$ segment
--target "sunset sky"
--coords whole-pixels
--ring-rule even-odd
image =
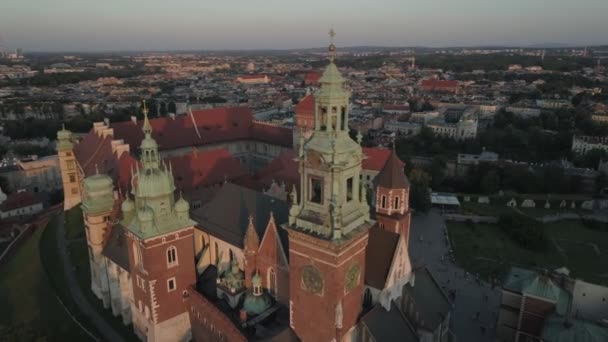
[[[522,46],[550,43],[589,45],[608,43],[608,0],[583,0],[575,1],[553,0],[367,0],[222,0],[146,0],[1,0],[0,5],[0,35],[5,46],[12,49],[20,47],[27,51],[62,51],[212,49],[272,49],[318,47],[326,45],[328,29],[333,25],[337,33],[336,42],[338,46],[372,45],[379,46],[448,46],[505,45]]]

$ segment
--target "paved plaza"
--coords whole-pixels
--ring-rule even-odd
[[[413,266],[426,266],[432,273],[447,295],[454,298],[454,307],[451,319],[451,329],[458,342],[467,341],[495,341],[495,329],[500,299],[500,289],[498,285],[494,290],[489,284],[477,279],[453,263],[448,255],[449,247],[447,239],[445,222],[438,210],[431,210],[430,213],[413,216],[410,237],[410,244],[409,248]]]

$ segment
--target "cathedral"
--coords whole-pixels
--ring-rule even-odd
[[[349,92],[335,63],[336,51],[333,41],[328,50],[329,62],[318,82],[319,88],[300,103],[308,108],[296,112],[298,127],[295,131],[254,121],[250,110],[244,107],[203,110],[180,117],[149,119],[145,108],[143,121],[96,123],[91,132],[78,139],[65,129],[58,132],[58,151],[65,196],[65,211],[80,205],[86,232],[91,272],[91,291],[144,341],[448,341],[451,304],[428,270],[411,265],[408,252],[410,220],[409,183],[404,173],[404,164],[392,149],[362,148],[360,134],[357,142],[349,136]]]

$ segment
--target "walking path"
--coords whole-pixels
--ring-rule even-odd
[[[63,211],[59,214],[58,221],[57,238],[59,254],[64,268],[67,284],[75,302],[81,312],[88,317],[97,330],[102,336],[103,340],[115,342],[123,342],[124,340],[105,320],[91,305],[87,300],[82,291],[77,281],[72,264],[69,259],[67,247],[67,242],[65,238],[65,216]]]

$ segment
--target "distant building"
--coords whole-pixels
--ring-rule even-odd
[[[454,80],[445,80],[430,79],[421,81],[421,87],[423,91],[430,92],[440,92],[457,93],[459,89],[460,83]]]
[[[442,120],[435,120],[425,125],[433,131],[435,135],[452,139],[457,140],[462,140],[473,139],[477,136],[477,132],[478,124],[477,120],[471,119],[464,119],[454,123],[449,123]]]
[[[320,77],[321,79],[321,74],[317,72],[307,72],[304,79],[304,85],[307,86],[318,86],[319,82]]]
[[[22,218],[37,214],[43,210],[43,202],[33,193],[25,190],[21,190],[9,195],[0,205],[0,218],[4,219],[9,218]]]
[[[457,163],[465,165],[477,165],[483,162],[494,162],[498,161],[498,154],[493,152],[484,151],[479,154],[469,154],[459,153],[457,157]]]
[[[409,114],[410,112],[410,108],[409,104],[387,104],[383,106],[383,112],[390,114],[398,115]]]
[[[421,130],[422,126],[421,124],[413,122],[391,121],[386,121],[384,127],[385,130],[398,133],[404,136],[415,136],[419,134]]]
[[[266,75],[243,75],[238,77],[237,76],[236,80],[238,83],[245,84],[266,84],[270,82],[270,78]]]
[[[16,164],[0,168],[0,175],[7,179],[11,189],[4,189],[15,191],[19,189],[24,189],[31,192],[40,192],[58,190],[62,189],[62,184],[58,158],[56,155],[39,158],[31,158],[20,160]]]
[[[608,151],[608,137],[592,136],[578,136],[574,135],[573,138],[572,147],[572,151],[578,154],[585,154],[590,151],[594,149],[599,149],[603,150]]]
[[[541,109],[539,108],[519,107],[513,106],[508,106],[510,107],[506,107],[505,111],[516,115],[524,118],[539,117],[541,113]]]

